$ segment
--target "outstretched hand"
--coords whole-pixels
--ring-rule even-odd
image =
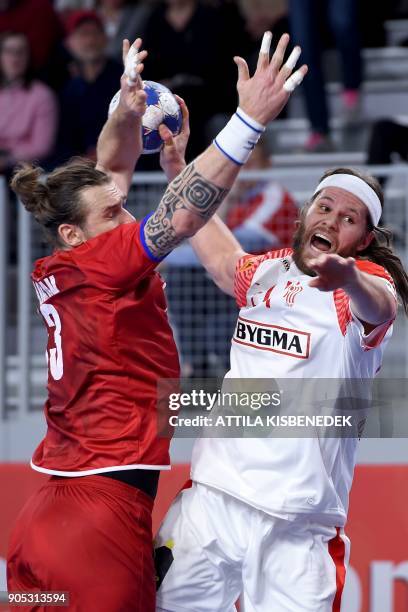
[[[124,73],[121,79],[121,86],[119,107],[129,112],[129,110],[141,118],[146,110],[146,100],[147,96],[143,88],[143,82],[140,76],[144,67],[143,61],[147,56],[147,50],[140,50],[142,43],[141,38],[137,38],[135,42],[131,45],[128,39],[123,40],[123,53]]]
[[[336,254],[322,254],[315,259],[311,260],[308,265],[318,275],[309,282],[309,286],[314,287],[322,291],[332,291],[339,288],[345,289],[352,284],[357,279],[358,271],[353,257],[344,258]]]
[[[282,64],[287,46],[289,42],[289,34],[283,34],[270,61],[269,55],[272,36],[271,32],[265,32],[263,39],[255,73],[251,78],[246,60],[238,56],[233,58],[238,68],[238,77],[237,88],[239,96],[239,106],[251,117],[263,125],[265,125],[276,117],[282,110],[294,90],[302,81],[308,70],[307,66],[303,65],[292,74],[294,68],[301,53],[300,47],[296,46],[283,66]]]
[[[180,133],[175,137],[167,126],[162,123],[159,127],[159,133],[164,143],[160,153],[160,164],[168,179],[171,181],[183,170],[186,165],[185,156],[186,149],[190,133],[189,118],[189,112],[186,104],[183,99],[176,95],[175,96],[181,108],[182,114],[182,127]]]

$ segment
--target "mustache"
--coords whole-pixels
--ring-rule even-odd
[[[309,230],[306,230],[305,224],[303,220],[300,220],[297,228],[295,231],[293,238],[293,250],[297,251],[303,247],[311,238],[315,233],[321,233],[328,237],[333,246],[337,244],[337,238],[336,234],[331,231],[325,226],[316,226]]]

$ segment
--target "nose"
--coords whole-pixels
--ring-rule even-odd
[[[324,218],[323,223],[328,227],[332,229],[338,229],[338,225],[340,218],[338,214],[334,211],[332,211]]]

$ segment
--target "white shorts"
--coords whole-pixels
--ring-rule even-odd
[[[155,544],[158,581],[157,610],[169,612],[235,612],[235,602],[240,599],[240,612],[340,612],[340,601],[349,555],[349,541],[342,529],[314,523],[306,517],[289,521],[273,517],[221,491],[195,483],[192,487],[181,492],[172,505],[158,533]]]

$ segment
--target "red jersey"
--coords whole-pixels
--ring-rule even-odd
[[[48,428],[46,436],[34,453],[31,466],[37,470],[58,475],[77,476],[127,468],[169,469],[169,439],[157,438],[156,411],[156,383],[159,378],[179,378],[178,354],[168,319],[162,279],[154,270],[158,262],[149,252],[144,240],[143,223],[135,222],[122,225],[98,236],[71,250],[59,250],[36,262],[32,277],[40,305],[39,309],[48,329],[48,398],[44,407]]]

